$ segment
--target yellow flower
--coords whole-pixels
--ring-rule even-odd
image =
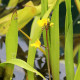
[[[36,48],[40,48],[41,44],[41,43],[38,38],[35,42],[36,43],[31,44],[31,46],[34,46]]]
[[[48,19],[46,19],[38,20],[37,22],[40,27],[43,27],[47,25],[50,21],[49,17]]]
[[[54,24],[55,23],[50,23],[50,27],[52,27]]]
[[[44,25],[44,24],[42,20],[38,20],[37,22],[40,27],[43,27]]]
[[[46,20],[48,19],[42,19],[42,21],[44,24],[44,26],[46,26],[48,21]]]

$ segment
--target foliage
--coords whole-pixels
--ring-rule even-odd
[[[10,27],[9,26],[8,33],[6,35],[6,43],[5,41],[6,45],[6,61],[7,61],[11,59],[15,59],[17,54],[18,40],[18,27],[17,18],[17,14],[15,11],[12,16]],[[12,77],[14,68],[14,65],[7,64],[6,67],[4,80],[8,80]],[[8,75],[9,73],[9,77]],[[14,24],[15,24],[15,25],[14,26]],[[8,70],[8,71],[7,72],[7,70]]]
[[[75,75],[74,80],[79,80],[80,78],[80,63],[79,65]]]
[[[65,27],[65,64],[66,72],[66,76],[67,80],[73,80],[74,78],[74,69],[73,56],[73,26],[72,21],[71,8],[71,1],[70,0],[66,0],[66,14]]]
[[[32,1],[27,2],[24,6],[24,8],[17,10],[12,11],[16,6],[19,3],[25,1],[23,0],[9,0],[9,2],[6,8],[7,9],[3,11],[0,16],[0,34],[1,36],[6,35],[5,43],[6,45],[6,62],[0,64],[1,67],[5,68],[4,80],[12,80],[13,75],[14,65],[16,65],[29,71],[27,71],[28,80],[34,80],[34,73],[35,73],[40,76],[45,80],[46,80],[44,76],[39,72],[35,69],[34,68],[34,62],[37,48],[45,55],[47,63],[49,78],[49,80],[53,80],[51,78],[51,74],[53,79],[54,80],[60,80],[59,76],[59,72],[60,50],[59,51],[60,47],[59,30],[59,5],[64,1],[66,6],[66,10],[65,25],[65,60],[66,78],[68,80],[79,80],[80,78],[79,76],[80,72],[80,52],[79,48],[80,44],[75,50],[73,55],[73,23],[71,9],[71,0],[41,0],[41,4],[37,5],[38,6],[34,5]],[[29,40],[29,44],[28,55],[27,62],[23,61],[24,60],[18,59],[16,58],[17,54],[18,44],[18,31],[22,32]],[[34,17],[31,28],[30,37],[24,32],[21,29],[33,19]],[[75,75],[74,73],[74,64],[73,59],[75,55],[78,50],[79,50],[78,61],[78,68],[76,73]],[[43,38],[45,49],[44,51],[41,46],[42,46],[40,40],[41,34],[43,34]],[[77,2],[79,2],[79,0],[74,0],[77,1],[76,5],[79,5]],[[0,0],[0,4],[3,2]],[[79,6],[77,6],[78,8],[79,11]],[[2,8],[0,11],[3,10]],[[12,12],[12,13],[9,12],[13,11]],[[52,15],[49,14],[51,13]],[[74,78],[74,74],[75,76]],[[8,14],[9,13],[11,14]]]

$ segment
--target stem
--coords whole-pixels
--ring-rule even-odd
[[[20,29],[18,30],[24,35],[30,40],[32,39],[24,32]]]
[[[39,46],[39,50],[42,51],[45,56],[46,56],[46,52],[40,47]]]
[[[46,29],[46,38],[47,44],[48,56],[48,68],[49,80],[51,80],[50,73],[50,64],[49,53],[49,49],[48,40],[47,35],[48,37],[47,33],[48,29]]]

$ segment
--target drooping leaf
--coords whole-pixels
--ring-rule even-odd
[[[1,67],[6,66],[4,65],[8,63],[16,65],[27,70],[35,73],[40,76],[45,80],[46,80],[43,75],[32,67],[27,63],[24,61],[20,59],[13,59],[9,60],[5,62],[0,64],[0,66],[3,66]]]

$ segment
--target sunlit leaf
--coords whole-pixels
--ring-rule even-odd
[[[17,15],[16,11],[13,12],[15,13],[13,13],[11,21],[10,26],[6,35],[6,42],[5,40],[6,46],[6,61],[10,60],[11,59],[15,59],[17,54],[18,40],[18,28]],[[7,64],[5,70],[5,74],[4,79],[6,80],[10,80],[8,79],[12,78],[14,67],[15,66],[11,64]]]
[[[71,0],[65,0],[66,4],[66,14],[65,27],[65,62],[66,76],[67,80],[73,80],[74,78],[74,69],[73,56],[73,27],[72,20],[71,7]]]
[[[6,66],[4,65],[8,63],[13,64],[25,69],[35,73],[40,76],[45,80],[46,80],[43,75],[32,67],[24,61],[20,59],[12,59],[10,60],[0,64],[0,66],[3,66],[1,67]]]
[[[11,23],[6,36],[6,56],[7,60],[15,58],[17,53],[18,41],[18,28],[17,15],[15,11],[12,16],[12,18]]]
[[[51,22],[55,23],[54,24],[51,28],[50,26],[50,34],[51,38],[50,41],[51,39],[50,50],[50,60],[52,73],[52,76],[54,80],[59,80],[59,53],[60,55],[59,51],[60,53],[59,48],[60,44],[59,43],[59,0],[57,0],[57,2],[52,15]]]

